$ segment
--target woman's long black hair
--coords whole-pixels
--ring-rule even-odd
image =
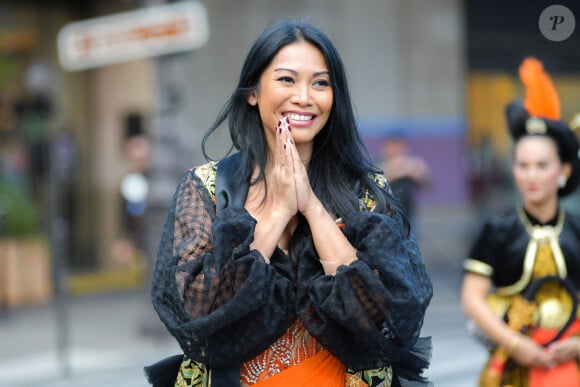
[[[252,173],[252,168],[255,163],[260,167],[260,173],[254,183],[264,180],[264,173],[268,151],[263,127],[257,106],[253,106],[248,103],[248,96],[258,89],[261,75],[270,64],[277,53],[285,46],[300,41],[305,41],[317,47],[324,57],[329,70],[333,94],[333,104],[328,121],[314,139],[313,153],[308,172],[311,185],[315,193],[328,210],[337,216],[345,216],[350,212],[359,208],[359,198],[363,189],[370,190],[379,212],[389,206],[402,214],[400,207],[391,194],[385,195],[369,177],[369,172],[381,173],[373,164],[358,132],[344,66],[338,52],[328,37],[317,28],[305,22],[294,20],[284,20],[270,24],[256,40],[247,55],[241,71],[239,82],[236,89],[204,137],[202,147],[206,159],[211,160],[206,151],[206,144],[210,136],[227,120],[233,147],[241,152],[242,160],[239,173],[249,180]]]

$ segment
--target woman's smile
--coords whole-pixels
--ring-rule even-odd
[[[307,127],[311,126],[314,122],[316,115],[311,113],[291,112],[284,112],[283,116],[288,118],[290,123],[291,127],[296,128],[303,127]]]

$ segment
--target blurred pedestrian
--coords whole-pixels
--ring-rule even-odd
[[[412,154],[409,149],[408,141],[405,135],[397,132],[384,137],[381,145],[381,149],[383,160],[380,166],[384,171],[385,176],[389,182],[394,195],[399,201],[409,219],[414,220],[415,216],[416,200],[416,194],[418,190],[427,186],[430,181],[430,171],[427,163],[420,156]]]
[[[462,302],[465,312],[474,324],[474,332],[489,344],[490,357],[480,375],[480,386],[580,386],[578,363],[580,356],[580,322],[577,318],[577,290],[580,286],[580,217],[565,210],[560,200],[574,192],[580,180],[579,141],[573,130],[560,119],[560,102],[550,78],[536,58],[526,58],[518,69],[526,90],[525,102],[513,101],[506,109],[508,128],[514,142],[512,172],[522,203],[504,215],[492,217],[485,222],[464,263],[465,273],[462,292]]]
[[[416,242],[381,173],[367,159],[357,130],[342,60],[330,40],[317,28],[299,21],[279,21],[269,26],[255,41],[245,60],[237,87],[204,139],[204,155],[206,140],[226,121],[236,152],[218,162],[212,161],[187,171],[178,186],[163,233],[153,278],[152,299],[158,315],[185,351],[175,370],[176,386],[396,386],[428,384],[420,374],[427,365],[431,340],[419,337],[424,314],[432,295],[432,286]],[[167,368],[152,366],[147,369],[151,376]]]

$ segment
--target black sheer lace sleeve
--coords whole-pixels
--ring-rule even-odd
[[[259,252],[250,250],[256,220],[243,208],[228,207],[217,217],[211,197],[201,180],[190,170],[183,178],[175,194],[163,231],[152,280],[152,296],[153,304],[162,321],[177,340],[188,357],[212,367],[227,367],[235,365],[254,357],[279,337],[291,324],[296,316],[294,310],[294,291],[291,269],[287,259],[278,251],[271,259],[271,264],[266,264]]]
[[[408,235],[400,217],[366,211],[352,213],[344,220],[344,233],[357,251],[358,260],[347,266],[340,266],[335,276],[324,275],[311,239],[305,239],[299,265],[297,293],[298,313],[304,324],[314,337],[352,369],[373,369],[391,365],[399,377],[421,380],[420,374],[428,365],[430,354],[430,339],[419,339],[425,312],[432,296],[432,285],[418,246],[412,234]]]

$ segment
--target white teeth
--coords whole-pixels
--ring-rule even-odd
[[[311,115],[303,115],[292,113],[290,114],[288,114],[288,118],[292,120],[299,121],[306,121],[311,120],[313,116]]]

